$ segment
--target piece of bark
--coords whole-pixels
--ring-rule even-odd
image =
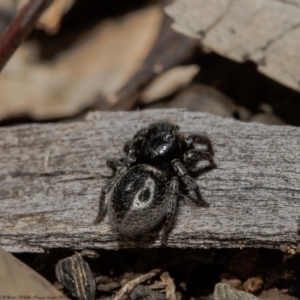
[[[19,260],[10,254],[5,251],[0,247],[0,297],[3,299],[17,299],[22,295],[26,295],[27,299],[32,299],[37,296],[41,299],[46,299],[46,297],[53,299],[67,299],[45,279],[29,267]]]
[[[79,253],[77,253],[70,257],[60,260],[55,267],[55,271],[57,280],[70,292],[72,296],[79,300],[95,300],[96,288],[95,280],[88,264],[82,257]]]
[[[132,137],[135,132],[155,120],[167,119],[179,124],[183,132],[206,132],[213,143],[217,168],[199,177],[197,181],[204,198],[210,204],[210,208],[196,207],[190,199],[179,200],[175,225],[166,244],[171,247],[188,248],[230,248],[255,247],[280,248],[282,244],[295,249],[299,248],[300,182],[300,128],[288,126],[269,126],[253,123],[246,123],[207,114],[177,110],[147,110],[130,112],[99,112],[91,113],[82,121],[66,123],[33,124],[0,128],[0,245],[10,252],[39,251],[56,248],[91,249],[100,248],[111,249],[141,247],[161,247],[159,236],[151,244],[148,237],[143,237],[135,241],[128,238],[121,240],[113,233],[107,215],[100,225],[92,225],[97,213],[100,192],[106,181],[101,175],[111,175],[110,171],[105,164],[107,158],[122,157],[123,144]]]

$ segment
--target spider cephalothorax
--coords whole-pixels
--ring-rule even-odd
[[[215,167],[212,157],[213,151],[211,143],[208,137],[196,134],[185,136],[179,132],[179,126],[169,122],[157,122],[137,132],[132,139],[126,143],[124,147],[125,157],[118,159],[111,159],[107,161],[107,165],[114,170],[114,175],[111,180],[102,190],[100,198],[99,211],[96,221],[100,223],[107,209],[114,229],[121,235],[136,236],[148,232],[165,220],[161,242],[165,243],[174,221],[176,213],[176,208],[180,184],[184,185],[188,190],[190,198],[199,206],[207,206],[201,195],[197,184],[189,173],[197,169],[196,164],[201,160],[208,160],[210,169]],[[196,148],[196,144],[206,146],[205,150]],[[108,193],[107,202],[105,197]]]

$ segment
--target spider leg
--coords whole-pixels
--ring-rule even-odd
[[[210,165],[200,169],[203,169],[208,170],[212,169],[216,167],[216,165],[214,161],[210,152],[205,150],[197,149],[191,149],[184,153],[183,160],[184,163],[189,166],[194,166],[195,163],[202,160],[208,160],[210,164]]]
[[[136,146],[144,139],[146,134],[148,130],[147,128],[142,128],[144,129],[139,130],[134,136],[132,140],[127,141],[124,146],[123,149],[126,154],[127,155],[135,152]]]
[[[105,197],[111,190],[119,178],[126,172],[127,168],[128,167],[124,166],[118,170],[116,174],[104,188],[103,187],[100,195],[100,199],[99,203],[98,214],[94,222],[94,224],[97,224],[101,222],[106,213],[107,207],[106,209]]]
[[[106,165],[110,168],[111,168],[113,172],[113,176],[115,175],[118,169],[118,167],[126,166],[129,167],[136,161],[136,159],[135,155],[131,154],[128,154],[128,156],[119,159],[115,158],[109,159],[106,161]]]
[[[124,145],[123,150],[127,156],[128,155],[132,153],[133,151],[134,153],[134,144],[133,140],[131,140],[127,141]]]
[[[208,207],[208,203],[204,200],[200,192],[199,187],[195,181],[188,173],[185,167],[182,162],[178,159],[174,159],[172,162],[172,166],[175,172],[187,187],[190,193],[190,197],[197,205],[201,206]]]
[[[113,159],[107,159],[106,164],[108,167],[112,169],[113,173],[114,176],[117,171],[118,167],[124,166],[124,164],[121,160],[123,159],[111,158]]]
[[[211,156],[215,155],[214,154],[214,152],[211,141],[210,140],[207,136],[203,135],[193,134],[191,135],[189,135],[185,140],[185,141],[188,146],[192,146],[194,144],[199,144],[204,145],[208,148],[207,149]]]
[[[131,156],[135,157],[136,153],[136,149],[140,147],[143,142],[148,131],[148,128],[144,128],[140,130],[134,135],[133,139],[126,142],[123,148],[124,153],[125,151],[126,156]]]
[[[162,245],[163,247],[166,243],[168,235],[171,230],[173,226],[176,214],[176,210],[177,200],[178,195],[179,183],[177,177],[173,177],[175,178],[172,178],[169,187],[169,191],[168,195],[167,195],[169,199],[168,201],[168,205],[165,222],[162,235]]]
[[[134,140],[137,139],[141,138],[141,137],[143,138],[146,134],[148,132],[148,128],[143,128],[139,130],[134,136]]]

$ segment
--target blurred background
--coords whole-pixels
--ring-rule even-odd
[[[141,110],[148,109],[184,108],[190,111],[206,112],[247,122],[255,122],[271,125],[300,125],[300,0],[209,0],[53,0],[49,6],[39,18],[25,41],[19,46],[14,39],[3,48],[3,38],[14,21],[27,4],[28,8],[22,20],[30,21],[33,12],[28,5],[37,0],[0,0],[0,60],[9,47],[16,45],[16,51],[0,73],[0,126],[49,121],[67,122],[83,119],[89,111]],[[250,299],[256,295],[260,298],[253,299],[292,300],[300,299],[300,257],[292,247],[279,250],[261,249],[147,249],[108,251],[101,250],[85,258],[96,274],[100,269],[102,275],[96,277],[98,299],[113,299],[115,293],[127,282],[150,271],[150,266],[163,264],[168,260],[183,259],[176,266],[169,269],[171,275],[163,273],[161,281],[150,281],[154,292],[147,287],[152,299],[189,299],[209,300],[217,282],[228,284],[236,289],[248,292]],[[69,249],[58,249],[48,253],[21,253],[14,255],[48,279],[56,288],[72,299],[77,299],[55,278],[54,267],[59,260],[74,253]],[[154,291],[162,287],[171,291],[167,298]],[[20,274],[25,283],[30,276],[24,276]]]
[[[250,49],[254,44],[263,49],[261,43],[269,43],[275,39],[270,32],[281,36],[297,23],[286,24],[292,17],[290,10],[272,6],[276,1],[268,1],[269,8],[262,4],[255,6],[255,11],[246,10],[248,15],[239,20],[241,13],[237,8],[221,8],[227,1],[214,1],[207,5],[203,1],[181,0],[175,2],[167,0],[131,0],[127,1],[107,0],[54,0],[39,19],[34,29],[26,40],[17,50],[5,66],[0,76],[0,124],[7,125],[16,123],[83,118],[88,111],[130,110],[156,108],[185,108],[191,111],[207,112],[244,121],[281,125],[288,124],[300,126],[300,97],[297,80],[291,83],[284,76],[284,72],[293,73],[288,69],[297,65],[295,60],[289,65],[288,59],[282,58],[283,71],[272,64],[273,52],[279,56],[281,52],[273,49],[270,56],[260,57]],[[13,18],[28,1],[24,0],[0,0],[0,31],[3,33]],[[218,34],[226,39],[227,32],[218,32],[218,28],[206,24],[214,24],[220,18],[219,11],[225,21],[220,28],[227,27],[226,13],[233,24],[229,25],[228,33],[236,49],[243,48],[239,57],[223,47],[224,43],[218,40]],[[286,42],[285,53],[293,55],[294,45]],[[268,30],[257,31],[255,27],[262,28],[262,21]],[[267,65],[272,67],[265,72],[258,69]],[[193,14],[198,9],[197,19]],[[190,32],[185,32],[188,26]]]

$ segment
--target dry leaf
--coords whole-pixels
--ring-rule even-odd
[[[213,0],[209,1],[203,0],[175,0],[177,1],[165,10],[175,21],[174,27],[175,29],[191,36],[197,36],[201,41],[202,45],[228,58],[241,62],[248,60],[252,60],[258,64],[258,68],[261,72],[279,82],[293,89],[298,90],[300,86],[300,68],[298,64],[300,60],[300,1],[262,0]]]
[[[175,67],[167,71],[155,78],[151,84],[144,90],[141,96],[143,103],[150,103],[152,102],[168,96],[172,94],[181,88],[187,85],[191,82],[193,78],[199,71],[199,65],[190,65],[188,66],[181,66]]]
[[[0,77],[0,88],[1,92],[0,105],[0,120],[10,117],[29,116],[38,120],[71,116],[94,104],[100,96],[113,100],[115,94],[140,68],[154,43],[162,20],[162,11],[155,6],[114,19],[104,21],[89,31],[84,33],[71,48],[67,50],[52,62],[37,61],[34,55],[35,49],[33,44],[26,44],[20,47],[5,67]]]
[[[37,273],[26,265],[5,251],[0,247],[0,285],[1,283],[0,297],[6,295],[12,298],[8,299],[21,299],[20,296],[25,295],[28,299],[32,299],[35,297],[41,297],[38,299],[46,299],[47,296],[49,300],[50,299],[67,299],[47,281]]]
[[[70,9],[75,2],[75,0],[53,0],[53,2],[40,17],[35,27],[42,30],[46,31],[49,34],[55,34],[59,30],[61,21],[66,12]],[[13,3],[15,9],[20,9],[30,1],[31,0],[17,0],[13,1],[9,0],[5,0],[5,1],[9,1]]]
[[[54,1],[50,7],[43,13],[38,22],[36,25],[36,28],[41,29],[45,31],[49,34],[55,34],[59,30],[61,21],[65,13],[71,8],[75,1],[76,0],[54,0]]]

